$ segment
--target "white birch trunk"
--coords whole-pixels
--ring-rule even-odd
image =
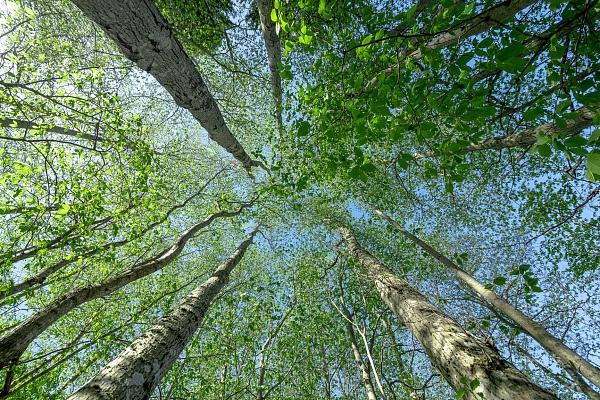
[[[272,21],[270,16],[274,6],[273,0],[257,0],[258,8],[262,30],[268,57],[270,76],[270,80],[274,101],[276,117],[279,127],[283,127],[282,116],[282,82],[278,67],[281,62],[282,57],[280,40],[276,30],[276,23]]]
[[[256,228],[239,246],[230,258],[226,259],[215,271],[210,278],[181,300],[176,308],[158,321],[96,375],[69,398],[70,400],[113,399],[133,400],[140,399],[148,399],[165,374],[169,371],[198,328],[208,308],[215,297],[228,282],[230,273],[239,262],[252,242],[257,230]]]
[[[571,374],[570,369],[576,373],[580,373],[600,388],[600,370],[568,347],[560,340],[552,335],[545,329],[494,292],[488,289],[480,282],[450,260],[417,237],[410,233],[390,217],[370,204],[373,210],[391,225],[433,257],[452,271],[478,294],[489,301],[495,307],[514,321],[530,336],[546,349],[556,360],[564,368]],[[598,398],[598,394],[594,393],[591,398]]]
[[[442,34],[425,45],[426,51],[434,51],[472,36],[477,35],[487,30],[509,18],[533,4],[536,0],[505,0],[505,1],[481,13],[472,19],[466,24]],[[387,76],[393,73],[401,64],[406,58],[417,60],[423,57],[424,53],[419,49],[410,53],[399,62],[391,66],[384,70]],[[367,88],[374,87],[377,83],[379,77],[375,77],[368,83]]]
[[[46,329],[62,317],[78,306],[95,299],[109,295],[124,286],[159,270],[166,266],[176,259],[183,250],[188,240],[192,238],[199,230],[207,226],[217,218],[238,215],[245,208],[250,207],[252,203],[244,204],[235,212],[221,212],[213,214],[201,222],[193,226],[183,233],[170,248],[151,260],[137,265],[132,268],[102,282],[79,288],[65,294],[32,315],[9,331],[0,338],[0,369],[18,360],[21,355],[33,341]]]
[[[476,144],[462,147],[463,148],[455,153],[463,153],[494,149],[498,150],[503,148],[526,147],[535,144],[541,131],[545,135],[552,137],[554,135],[563,135],[567,137],[575,136],[585,129],[593,125],[593,118],[598,110],[582,107],[576,111],[579,115],[573,119],[566,119],[567,128],[558,128],[554,122],[548,123],[519,132],[514,134],[485,139]],[[435,157],[435,152],[413,153],[413,157],[418,159]]]
[[[498,352],[482,339],[476,337],[464,329],[453,320],[444,314],[432,304],[418,291],[383,265],[375,258],[362,248],[348,229],[341,227],[340,231],[347,244],[349,253],[364,270],[375,285],[383,300],[399,319],[413,334],[422,345],[432,364],[456,391],[466,387],[464,399],[472,400],[481,398],[477,393],[482,392],[485,399],[504,399],[508,400],[519,399],[558,399],[555,395],[540,387],[503,358]],[[468,389],[470,383],[478,379],[479,385],[474,392]],[[460,382],[462,377],[466,378],[466,386]]]
[[[116,45],[123,54],[145,71],[149,72],[171,95],[178,105],[188,110],[208,133],[209,137],[240,161],[246,170],[250,171],[253,166],[263,166],[261,162],[252,160],[231,132],[225,122],[217,104],[192,61],[175,38],[169,26],[151,0],[72,0],[85,16],[97,24]]]

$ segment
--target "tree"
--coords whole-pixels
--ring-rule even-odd
[[[246,240],[241,243],[233,254],[218,267],[210,278],[184,298],[174,310],[161,319],[110,363],[85,385],[69,398],[75,399],[100,398],[104,397],[137,398],[147,398],[172,366],[176,358],[184,349],[202,321],[207,309],[214,298],[227,283],[232,270],[239,263],[258,230],[258,226],[248,236]]]
[[[351,257],[356,259],[377,288],[383,300],[405,326],[409,328],[425,349],[432,363],[454,389],[470,398],[486,397],[491,398],[507,398],[514,396],[525,398],[542,398],[555,399],[554,395],[537,386],[515,368],[500,357],[496,350],[483,341],[467,333],[458,325],[430,303],[423,295],[394,274],[360,246],[350,231],[344,227],[339,228],[344,240],[348,245],[348,250]]]
[[[0,6],[0,219],[0,398],[134,397],[145,398],[358,398],[481,398],[598,398],[598,245],[598,198],[600,173],[597,16],[598,0],[485,2],[441,1],[392,2],[262,1],[231,2],[26,0]],[[256,221],[264,223],[236,252],[238,259],[222,262]],[[225,280],[212,273],[217,264],[225,269]]]

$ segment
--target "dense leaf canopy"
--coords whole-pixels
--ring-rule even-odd
[[[600,363],[600,85],[600,3],[596,0],[440,0],[397,1],[263,0],[255,1],[121,0],[123,8],[108,9],[99,2],[83,0],[0,1],[0,399],[62,399],[73,394],[143,334],[151,330],[215,272],[256,227],[254,241],[199,321],[199,327],[150,396],[154,399],[423,399],[478,398],[486,383],[467,375],[449,381],[430,349],[386,301],[383,288],[344,241],[338,228],[349,228],[365,249],[463,330],[508,361],[539,386],[563,399],[600,398],[599,380],[565,361],[483,292],[495,294],[596,368]],[[480,282],[481,292],[465,280],[460,271]],[[239,140],[236,151],[221,144]],[[114,13],[124,23],[110,25]]]

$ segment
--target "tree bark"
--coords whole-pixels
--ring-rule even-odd
[[[71,0],[85,16],[97,24],[116,45],[121,52],[143,70],[148,72],[171,94],[177,105],[187,109],[208,133],[209,137],[240,161],[246,170],[250,171],[252,166],[260,166],[266,168],[261,162],[252,160],[227,126],[216,102],[195,66],[173,34],[169,26],[151,0],[105,0],[101,2],[90,0]]]
[[[498,149],[517,147],[526,147],[535,144],[539,133],[542,132],[546,135],[551,137],[554,135],[564,135],[568,137],[574,136],[578,134],[583,130],[593,125],[593,118],[597,111],[596,109],[591,109],[584,106],[580,108],[576,111],[578,115],[575,119],[566,119],[567,128],[558,128],[554,122],[548,123],[519,132],[514,134],[485,139],[476,144],[462,147],[463,148],[455,153],[465,153],[493,149],[500,150]],[[435,157],[435,152],[429,152],[412,154],[414,158],[418,159]]]
[[[154,390],[185,348],[198,328],[214,298],[228,282],[230,273],[242,258],[258,230],[257,226],[239,246],[230,258],[226,259],[215,271],[210,278],[181,300],[178,306],[170,313],[163,317],[90,380],[68,399],[72,400],[111,399],[148,399]]]
[[[506,360],[485,341],[466,331],[453,320],[444,314],[432,304],[418,291],[383,265],[375,258],[361,247],[349,229],[340,226],[340,231],[347,244],[350,256],[354,258],[374,283],[382,299],[400,320],[413,334],[421,344],[433,365],[456,391],[465,390],[464,399],[481,399],[476,393],[482,393],[485,399],[558,399],[555,395],[538,386]],[[479,385],[474,391],[469,389],[473,381],[478,381]],[[466,380],[466,384],[461,383],[461,378]]]
[[[276,338],[278,334],[286,320],[289,316],[296,305],[296,298],[294,297],[291,307],[285,312],[265,341],[262,346],[261,349],[259,361],[259,377],[257,387],[257,393],[256,400],[264,400],[268,397],[264,393],[264,388],[266,372],[267,362],[268,358],[266,353],[273,342]]]
[[[457,265],[417,237],[410,233],[390,217],[373,206],[369,204],[373,210],[391,225],[433,257],[452,271],[479,295],[487,300],[495,307],[514,321],[530,336],[546,349],[569,374],[580,373],[600,388],[600,370],[567,346],[560,340],[552,335],[545,329],[494,292],[488,289],[480,282]],[[599,399],[598,393],[591,398]]]
[[[280,64],[282,58],[280,40],[276,30],[276,24],[271,18],[271,12],[274,8],[274,4],[273,0],[257,0],[258,8],[263,35],[268,56],[270,79],[275,108],[275,114],[279,128],[283,127],[282,114],[282,83],[278,65]]]
[[[9,331],[0,338],[0,369],[16,361],[27,348],[31,342],[50,326],[60,318],[75,308],[87,302],[98,298],[107,296],[124,286],[159,270],[166,266],[176,259],[183,250],[187,242],[201,229],[207,226],[217,218],[239,215],[245,208],[249,207],[254,203],[245,203],[236,212],[220,212],[211,215],[201,222],[192,226],[179,237],[172,246],[158,256],[148,261],[144,262],[105,281],[79,288],[65,294],[32,315]]]
[[[427,43],[425,47],[426,51],[434,51],[448,46],[459,41],[479,34],[513,16],[524,9],[535,3],[535,0],[505,0],[505,1],[481,13],[472,19],[468,23],[458,27],[450,29],[449,31],[438,36],[434,39]],[[407,58],[417,60],[423,57],[424,53],[419,49],[411,52],[400,61],[384,70],[387,77],[391,75],[401,64]],[[367,88],[373,87],[377,84],[378,76],[368,82]]]
[[[2,304],[1,300],[10,296],[12,296],[31,288],[36,285],[44,283],[49,276],[69,265],[77,261],[80,257],[84,258],[92,256],[99,252],[124,246],[134,239],[141,237],[154,228],[167,220],[173,212],[186,206],[192,200],[202,193],[206,188],[213,181],[227,169],[225,167],[218,170],[212,177],[208,179],[202,187],[181,203],[172,207],[158,220],[152,223],[139,233],[137,237],[123,240],[106,243],[99,247],[73,257],[69,259],[62,259],[54,264],[44,269],[32,276],[16,284],[8,290],[0,292],[0,307]]]
[[[369,370],[363,359],[362,355],[359,349],[352,321],[352,316],[346,306],[342,297],[341,306],[341,311],[344,319],[347,332],[350,342],[354,357],[360,369],[368,400],[377,400],[374,387],[371,378]]]

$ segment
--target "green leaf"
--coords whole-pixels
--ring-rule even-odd
[[[569,138],[564,141],[564,145],[567,147],[582,147],[587,145],[588,141],[588,140],[580,136],[574,136]]]
[[[354,179],[358,179],[360,176],[360,167],[358,166],[356,166],[350,170],[349,175],[350,177]]]
[[[277,13],[276,9],[272,9],[271,12],[270,17],[273,22],[277,22],[278,20]]]
[[[462,399],[460,398],[464,397],[465,393],[466,393],[466,389],[465,388],[461,388],[457,391],[456,398],[457,399]]]
[[[58,215],[59,214],[62,215],[66,215],[69,211],[71,207],[70,205],[64,204],[57,210]]]
[[[507,280],[505,277],[499,276],[493,280],[493,283],[496,285],[501,286],[505,284]]]
[[[416,4],[412,6],[407,12],[406,18],[409,19],[413,16],[417,9],[417,4]]]
[[[595,174],[600,174],[600,153],[596,152],[594,152],[587,155],[587,166],[588,170]]]
[[[545,113],[544,112],[541,108],[537,107],[536,107],[529,109],[523,113],[523,117],[524,121],[528,121],[526,122],[532,121],[541,116]]]
[[[551,156],[552,152],[552,151],[549,145],[548,144],[544,144],[542,145],[538,145],[537,148],[538,153],[543,157],[547,157]]]
[[[489,37],[488,37],[479,42],[477,45],[478,48],[487,48],[494,44],[494,39]]]
[[[523,264],[518,267],[519,272],[522,274],[529,270],[530,269],[530,265],[526,264]]]
[[[441,3],[443,7],[448,8],[452,7],[454,5],[454,1],[452,0],[442,0]]]
[[[278,10],[279,8],[280,10],[280,5],[279,0],[274,0],[274,8]]]
[[[470,382],[470,387],[473,392],[477,387],[481,386],[480,385],[480,381],[476,378]]]
[[[324,0],[320,0],[318,8],[318,13],[322,15],[325,10],[326,5],[326,1]]]
[[[566,129],[568,126],[566,122],[563,118],[559,117],[556,117],[555,120],[555,124],[558,128],[562,129]]]
[[[362,171],[370,173],[370,172],[374,172],[376,171],[376,167],[373,164],[369,163],[365,163],[360,167]]]
[[[300,125],[299,129],[298,130],[298,136],[300,137],[309,135],[308,134],[311,126],[309,122],[305,121],[303,121]]]
[[[538,131],[537,142],[535,142],[539,145],[544,145],[550,142],[551,141],[551,137],[543,133],[545,132],[541,131],[539,133]]]

